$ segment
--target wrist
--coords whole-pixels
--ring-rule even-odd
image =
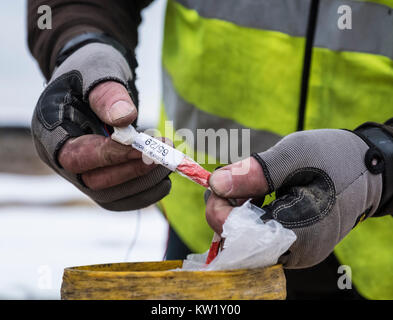
[[[383,188],[380,202],[378,208],[373,216],[381,216],[389,214],[393,214],[393,127],[388,122],[384,124],[369,122],[363,124],[354,130],[354,133],[364,140],[370,147],[365,156],[365,163],[369,171],[373,174],[382,174],[383,182]]]

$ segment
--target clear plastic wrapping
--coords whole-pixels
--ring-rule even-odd
[[[247,201],[242,206],[234,208],[223,225],[223,232],[221,237],[225,239],[222,249],[218,254],[214,260],[208,265],[205,263],[208,252],[201,254],[194,254],[188,255],[186,260],[184,260],[182,270],[203,270],[207,271],[267,267],[277,263],[279,257],[287,251],[296,239],[295,233],[291,230],[285,228],[278,222],[274,220],[263,222],[260,217],[264,214],[264,210],[257,207]]]

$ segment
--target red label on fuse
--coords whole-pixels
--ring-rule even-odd
[[[211,173],[203,168],[197,163],[185,157],[182,161],[177,167],[176,170],[183,174],[193,181],[204,187],[209,188],[208,181]]]

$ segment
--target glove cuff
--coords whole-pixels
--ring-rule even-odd
[[[139,104],[138,93],[135,84],[136,75],[135,70],[138,65],[135,55],[131,50],[125,48],[122,44],[112,37],[104,33],[96,32],[89,32],[78,35],[67,42],[57,55],[53,75],[58,67],[74,53],[80,49],[90,44],[100,44],[109,45],[122,55],[126,62],[130,71],[131,71],[130,78],[108,76],[108,78],[102,77],[95,83],[90,84],[90,86],[87,91],[91,91],[95,86],[102,82],[107,80],[118,81],[126,87],[132,100],[137,108]],[[112,59],[119,62],[119,59],[112,55]],[[89,93],[84,90],[85,97]],[[125,67],[120,67],[120,69],[125,69]],[[110,71],[107,75],[111,75]]]
[[[55,66],[57,67],[69,57],[73,53],[82,47],[88,44],[93,43],[100,43],[110,45],[119,51],[124,57],[127,61],[133,73],[133,78],[135,78],[135,70],[138,65],[134,54],[129,50],[125,48],[122,44],[112,37],[104,33],[92,32],[87,32],[89,33],[84,33],[77,36],[68,41],[64,46],[59,52],[56,58]]]
[[[389,214],[393,215],[393,125],[393,117],[384,124],[380,124],[372,122],[366,122],[353,131],[368,144],[370,148],[366,153],[365,158],[365,163],[369,171],[374,174],[382,174],[383,180],[383,190],[379,207],[373,216],[376,217]]]

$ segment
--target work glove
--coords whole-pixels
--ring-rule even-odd
[[[209,225],[218,233],[222,233],[222,226],[233,207],[226,199],[235,199],[238,204],[249,198],[257,199],[275,191],[276,199],[264,208],[266,212],[262,219],[275,219],[285,227],[291,229],[296,234],[297,239],[287,252],[278,260],[287,268],[304,268],[312,266],[322,261],[333,251],[335,246],[345,237],[358,222],[374,215],[381,215],[384,207],[393,197],[393,138],[381,128],[366,125],[353,132],[344,130],[326,129],[297,132],[287,136],[267,151],[256,154],[249,158],[222,168],[212,173],[209,182],[213,191],[207,201],[206,216]],[[376,138],[376,134],[384,137]]]
[[[106,209],[118,211],[139,209],[155,203],[169,193],[171,185],[168,175],[171,171],[159,165],[144,163],[140,152],[112,141],[103,125],[123,127],[133,123],[137,117],[134,80],[133,74],[125,57],[113,46],[103,43],[91,43],[83,46],[67,57],[54,72],[47,86],[39,98],[32,119],[32,130],[34,142],[40,158],[60,175],[69,181],[98,204]]]

